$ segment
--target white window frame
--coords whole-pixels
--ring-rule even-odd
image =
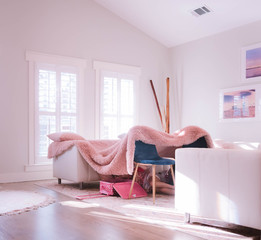
[[[101,91],[102,72],[104,71],[115,72],[123,74],[129,74],[134,75],[134,108],[134,124],[138,124],[139,120],[139,110],[138,106],[139,98],[139,80],[141,73],[141,68],[139,67],[126,65],[111,63],[99,61],[94,61],[93,63],[93,67],[96,72],[96,78],[95,85],[96,89],[95,108],[96,109],[95,114],[95,137],[96,139],[100,139],[100,134],[101,114],[102,116],[101,109],[101,95],[102,91]]]
[[[77,124],[77,128],[80,133],[83,128],[83,123],[82,118],[80,114],[83,110],[84,82],[84,73],[86,66],[86,60],[77,58],[67,57],[55,55],[51,55],[32,51],[26,51],[26,59],[29,63],[29,126],[28,124],[29,132],[29,154],[28,165],[25,166],[25,171],[48,171],[52,170],[52,162],[46,163],[37,163],[35,156],[35,103],[35,81],[37,73],[37,66],[40,64],[53,64],[62,66],[75,67],[77,68],[78,86],[77,88],[78,96],[79,111],[77,115],[78,120]]]

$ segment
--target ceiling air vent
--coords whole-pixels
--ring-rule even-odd
[[[196,9],[195,9],[191,11],[192,15],[196,16],[198,17],[211,12],[211,11],[208,7],[204,6],[201,7]]]

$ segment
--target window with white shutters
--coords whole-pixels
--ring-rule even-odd
[[[35,111],[35,156],[38,162],[46,162],[47,151],[51,140],[47,136],[48,134],[56,132],[77,132],[77,115],[78,111],[77,106],[77,69],[73,68],[67,69],[58,65],[48,66],[48,67],[43,64],[37,64],[36,85],[35,94],[36,98]]]
[[[30,88],[29,103],[29,119],[30,143],[29,141],[30,150],[29,165],[42,164],[47,164],[52,162],[52,160],[47,158],[48,151],[48,147],[51,141],[47,136],[48,134],[58,132],[78,132],[79,128],[80,91],[80,85],[82,84],[85,61],[81,59],[70,58],[43,54],[32,52],[27,52],[27,59],[29,62],[29,84]]]
[[[119,134],[126,133],[133,126],[137,124],[137,114],[138,90],[137,86],[140,73],[140,69],[136,67],[100,62],[94,62],[94,68],[96,69],[97,97],[97,104],[98,102],[96,117],[99,120],[96,129],[97,137],[103,139],[116,139]]]

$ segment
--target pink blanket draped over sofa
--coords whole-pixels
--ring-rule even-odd
[[[109,175],[110,174],[117,175],[132,174],[134,166],[133,164],[135,147],[135,141],[139,140],[149,144],[153,144],[157,147],[159,154],[164,157],[174,157],[174,153],[176,148],[192,143],[201,137],[205,137],[208,147],[213,147],[213,143],[209,134],[203,129],[196,126],[189,126],[177,131],[173,134],[168,134],[164,132],[156,130],[146,126],[135,126],[129,130],[129,132],[122,139],[116,140],[82,140],[83,138],[78,138],[81,140],[74,140],[75,138],[66,137],[52,140],[55,140],[49,145],[48,152],[48,157],[51,158],[58,156],[71,147],[75,145],[83,157],[94,170],[101,174]]]

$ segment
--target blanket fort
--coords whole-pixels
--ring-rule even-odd
[[[172,134],[170,134],[156,130],[146,126],[136,126],[131,128],[124,138],[116,140],[81,140],[85,138],[80,137],[79,140],[74,140],[78,138],[71,138],[65,135],[69,133],[58,133],[65,136],[58,139],[54,139],[49,136],[53,134],[47,136],[54,141],[49,145],[48,152],[48,158],[52,158],[58,156],[74,145],[76,146],[78,150],[91,167],[100,174],[109,175],[118,175],[133,174],[134,163],[135,141],[139,140],[145,143],[156,145],[160,156],[167,157],[174,157],[175,149],[194,142],[199,138],[204,137],[209,148],[213,147],[213,143],[209,134],[203,129],[196,126],[189,126],[179,130]]]

